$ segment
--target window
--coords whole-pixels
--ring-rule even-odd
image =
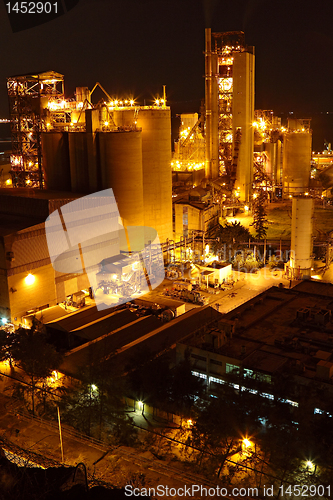
[[[226,373],[230,373],[234,372],[235,373],[239,373],[239,366],[227,363],[226,364]]]
[[[269,399],[274,400],[274,396],[272,394],[266,393],[260,393],[261,396],[266,398]]]
[[[195,376],[199,378],[205,379],[205,380],[207,379],[207,375],[199,372],[193,371],[191,372],[193,376]]]
[[[209,377],[209,381],[210,383],[213,382],[220,384],[226,383],[224,381],[215,377]]]
[[[290,404],[291,406],[298,407],[299,405],[298,403],[288,399],[281,399],[281,402]]]
[[[220,366],[222,366],[222,362],[221,361],[217,361],[217,360],[212,359],[209,361],[213,364]]]
[[[207,358],[206,357],[194,354],[191,354],[191,357],[194,359],[202,361],[207,361]]]

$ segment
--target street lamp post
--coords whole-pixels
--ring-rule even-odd
[[[63,443],[62,437],[62,433],[61,422],[60,415],[59,406],[57,406],[58,419],[59,431],[60,444],[62,460],[62,463],[64,463]]]

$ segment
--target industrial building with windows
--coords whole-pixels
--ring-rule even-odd
[[[274,399],[270,389],[284,374],[288,374],[290,393],[286,390],[282,396],[287,404],[298,408],[298,398],[309,390],[310,385],[314,391],[322,391],[328,396],[333,394],[333,326],[332,319],[333,297],[333,286],[329,283],[303,281],[291,289],[273,287],[233,310],[209,327],[200,329],[185,341],[177,344],[177,361],[184,359],[189,352],[194,375],[204,380],[208,390],[213,393],[220,384],[229,384],[236,390],[245,390],[269,399]],[[261,386],[254,388],[252,381],[257,381]],[[313,412],[321,410],[314,406]]]

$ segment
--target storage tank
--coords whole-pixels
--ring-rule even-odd
[[[41,135],[42,146],[43,168],[46,189],[62,191],[71,191],[71,181],[69,155],[68,132],[52,132],[43,132]]]
[[[312,133],[303,132],[287,132],[284,134],[283,157],[283,186],[285,195],[292,194],[301,194],[308,190],[309,184],[311,164],[311,159]]]
[[[280,184],[281,180],[281,141],[277,140],[279,141],[266,143],[264,145],[264,149],[267,156],[267,169],[266,173],[270,176],[274,184]]]
[[[76,102],[83,102],[86,100],[90,101],[90,92],[88,87],[76,87],[76,91],[75,94],[76,98]]]
[[[155,228],[158,233],[161,242],[165,242],[167,238],[172,239],[172,183],[171,160],[171,123],[170,108],[166,107],[164,108],[144,107],[142,108],[114,111],[114,118],[116,125],[127,127],[134,126],[136,121],[137,127],[142,129],[142,162],[143,184],[144,225]]]
[[[291,249],[289,265],[289,273],[291,278],[307,278],[311,276],[312,260],[312,240],[313,226],[314,200],[306,196],[294,196],[292,202],[292,215],[291,238]]]
[[[89,133],[83,132],[68,132],[69,140],[69,147],[70,169],[72,192],[85,193],[91,192],[89,180],[89,166],[91,163],[91,153],[88,149],[87,140]]]
[[[249,201],[251,193],[253,178],[253,162],[254,140],[253,126],[254,116],[254,87],[255,57],[251,47],[248,47],[249,52],[233,52],[233,100],[232,104],[233,124],[233,160],[236,167],[236,177],[235,188],[238,189],[240,194],[239,199],[242,201]]]
[[[144,213],[143,192],[142,155],[142,140],[140,131],[119,131],[117,132],[101,132],[97,133],[99,147],[99,151],[101,175],[101,189],[112,188],[117,202],[120,215],[124,220],[125,225],[136,226],[145,226]]]

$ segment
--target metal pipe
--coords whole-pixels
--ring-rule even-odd
[[[211,140],[212,122],[211,107],[212,85],[212,73],[211,50],[211,29],[206,27],[205,32],[205,98],[206,130],[206,151],[205,172],[205,176],[209,179],[211,176]]]

